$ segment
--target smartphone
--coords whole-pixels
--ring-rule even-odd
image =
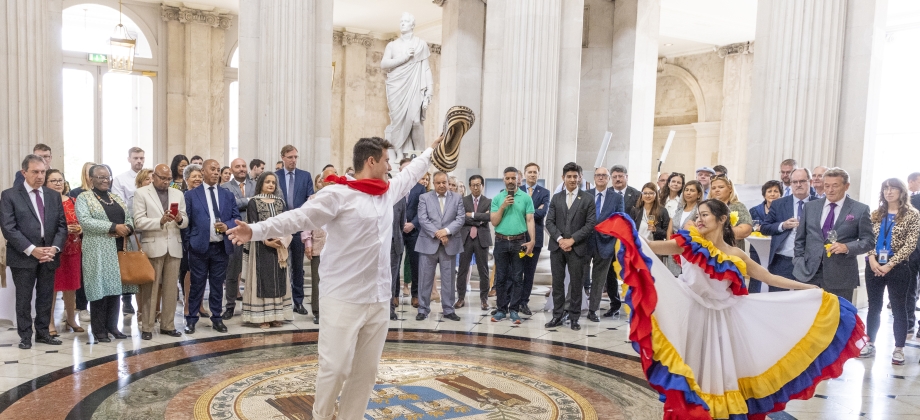
[[[170,212],[173,216],[177,216],[178,214],[179,208],[178,203],[171,203],[170,206]]]
[[[509,188],[507,188],[507,196],[510,196],[512,200],[511,202],[513,205],[514,201],[514,196],[516,192],[517,188],[517,185],[513,185]]]

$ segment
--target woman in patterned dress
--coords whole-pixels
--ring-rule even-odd
[[[173,182],[170,184],[170,188],[174,188],[184,192],[188,190],[184,175],[185,168],[189,165],[189,159],[184,155],[179,154],[174,157],[170,166],[173,178]]]
[[[68,189],[62,173],[56,169],[51,169],[46,172],[45,186],[61,194],[64,211],[68,226],[68,237],[61,254],[59,267],[55,272],[55,282],[54,289],[55,297],[52,301],[51,314],[51,321],[49,331],[52,337],[58,336],[54,323],[54,307],[57,300],[57,292],[63,292],[63,299],[65,307],[65,333],[67,328],[76,332],[84,332],[76,320],[76,290],[80,288],[81,282],[81,228],[77,220],[74,206],[75,200],[67,195]]]
[[[729,207],[730,213],[736,214],[738,221],[732,224],[732,229],[735,234],[735,247],[745,250],[745,240],[753,231],[753,223],[751,215],[746,206],[740,202],[734,189],[732,181],[724,175],[717,175],[712,178],[710,186],[710,198],[716,199],[721,201]]]
[[[283,325],[283,321],[293,321],[293,313],[291,291],[287,264],[288,247],[292,238],[288,235],[283,237],[245,244],[243,249],[248,251],[248,267],[249,273],[247,279],[251,279],[243,294],[242,309],[242,321],[257,324],[260,328],[279,327]],[[255,189],[257,194],[250,199],[247,209],[247,223],[254,223],[263,221],[285,211],[285,201],[277,194],[277,178],[274,173],[266,172],[260,176]]]
[[[110,342],[109,333],[117,339],[128,338],[119,329],[121,295],[125,293],[138,293],[138,286],[122,285],[117,251],[124,248],[124,240],[133,233],[133,220],[122,198],[109,191],[111,183],[111,173],[106,165],[96,165],[90,169],[92,190],[83,192],[77,199],[75,208],[78,220],[83,230],[83,253],[82,260],[85,278],[84,285],[90,305],[92,334],[98,342]]]

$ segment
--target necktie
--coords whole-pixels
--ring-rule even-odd
[[[782,196],[789,196],[791,193],[791,187],[787,187],[789,186],[785,187],[784,195]]]
[[[439,201],[439,204],[441,213],[443,214],[444,210],[444,201],[445,197],[444,196],[440,196],[438,197]]]
[[[596,201],[596,219],[599,220],[601,215],[602,201],[602,193],[598,192],[597,194]]]
[[[567,208],[570,208],[572,204],[574,198],[574,194],[572,192],[568,192],[567,195]]]
[[[823,234],[825,239],[826,239],[830,230],[833,230],[835,215],[835,209],[837,205],[836,203],[830,203],[830,210],[827,217],[824,222],[822,229]]]
[[[532,197],[534,191],[534,187],[529,187],[528,190],[528,195]]]
[[[798,203],[797,213],[796,215],[798,219],[801,219],[803,211],[804,203],[804,201],[803,200],[799,200]]]
[[[33,193],[35,194],[36,198],[36,202],[39,216],[41,224],[43,225],[44,221],[45,214],[43,200],[41,195],[38,189],[33,189]]]
[[[212,202],[211,212],[212,218],[213,218],[215,222],[220,221],[220,220],[216,215],[219,210],[218,206],[217,205],[217,200],[215,194],[215,190],[214,192],[215,187],[211,186],[209,189],[210,198]]]
[[[245,187],[245,182],[240,182],[239,185],[241,191],[241,195],[244,197],[246,196]]]
[[[294,198],[294,171],[288,172],[287,194],[288,208],[292,209],[294,205],[293,196]]]
[[[475,239],[477,236],[477,232],[478,230],[476,226],[472,226],[470,232],[470,238]],[[473,200],[474,204],[473,212],[475,212],[478,208],[478,204],[479,200],[478,198],[474,198]]]

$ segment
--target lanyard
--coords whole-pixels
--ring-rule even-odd
[[[890,244],[893,228],[895,224],[893,215],[886,215],[885,219],[882,222],[881,228],[883,232],[882,241],[882,250],[890,250]]]

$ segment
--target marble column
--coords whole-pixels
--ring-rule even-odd
[[[22,159],[31,152],[35,143],[43,143],[52,148],[54,158],[53,167],[62,168],[63,159],[63,110],[61,35],[61,2],[52,0],[1,0],[0,5],[0,79],[5,85],[0,91],[0,151],[4,170],[0,171],[0,190],[12,187],[15,171],[20,168]]]
[[[248,159],[258,157],[271,164],[278,159],[282,147],[288,143],[297,147],[300,157],[299,167],[316,171],[330,161],[331,124],[332,42],[332,0],[240,0],[240,155]]]
[[[167,152],[169,156],[182,153],[188,156],[198,155],[215,159],[223,163],[227,162],[224,123],[224,104],[223,99],[226,95],[226,86],[224,82],[224,54],[225,32],[233,24],[231,15],[221,14],[183,7],[172,7],[161,4],[161,18],[166,22],[167,42]]]
[[[479,120],[464,137],[460,150],[460,158],[455,173],[466,183],[469,176],[480,171],[481,126],[483,66],[483,51],[485,35],[486,6],[483,0],[450,0],[442,3],[442,31],[440,83],[439,102],[443,114],[437,115],[439,125],[443,125],[446,110],[455,105],[469,106]]]
[[[502,169],[508,166],[522,167],[531,160],[541,165],[544,177],[551,188],[559,182],[562,164],[576,159],[579,97],[581,44],[584,0],[491,0],[488,4],[483,70],[483,98],[481,120],[481,159],[483,174],[488,177],[500,177]]]
[[[653,133],[658,60],[658,43],[661,0],[618,0],[614,2],[613,43],[613,53],[610,80],[608,118],[608,129],[613,135],[607,158],[608,167],[614,164],[625,164],[631,173],[633,184],[640,185],[654,178],[652,143]]]
[[[745,42],[721,47],[718,51],[719,56],[724,59],[723,92],[723,103],[721,115],[721,127],[718,148],[718,163],[726,166],[731,172],[733,181],[737,183],[746,183],[746,174],[743,168],[746,161],[753,68],[753,42]]]
[[[343,64],[344,89],[342,110],[345,114],[342,120],[342,135],[341,144],[331,150],[331,161],[339,168],[345,168],[353,166],[352,155],[354,146],[359,139],[370,135],[365,128],[367,101],[367,49],[373,45],[373,39],[366,35],[349,32],[336,32],[333,36],[333,40],[341,42],[344,48]]]

